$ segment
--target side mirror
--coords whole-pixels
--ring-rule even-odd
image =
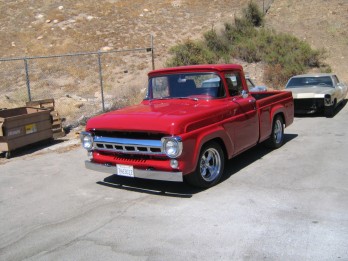
[[[242,90],[241,94],[244,99],[248,97],[248,92],[246,90]]]

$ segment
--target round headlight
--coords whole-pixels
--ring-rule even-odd
[[[87,150],[91,150],[93,146],[93,138],[91,134],[89,133],[81,133],[81,140],[83,148],[85,148]]]
[[[175,137],[171,138],[164,138],[163,141],[163,147],[164,151],[168,157],[173,158],[175,158],[181,155],[182,149],[182,143],[180,139]]]

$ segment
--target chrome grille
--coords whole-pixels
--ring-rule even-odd
[[[166,155],[162,151],[162,142],[159,140],[149,140],[117,138],[111,138],[105,137],[95,136],[93,145],[94,149],[102,151],[114,152],[128,154],[134,154],[157,155]]]

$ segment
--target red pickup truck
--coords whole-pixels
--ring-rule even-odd
[[[103,114],[90,119],[87,123],[85,131],[80,134],[83,147],[87,150],[90,159],[85,162],[85,166],[90,169],[116,175],[139,178],[181,182],[185,180],[195,186],[208,188],[216,184],[223,174],[226,161],[261,142],[273,148],[278,148],[283,144],[284,128],[293,122],[294,112],[293,100],[291,92],[276,91],[254,92],[249,92],[242,67],[235,64],[219,64],[215,65],[200,65],[169,68],[152,71],[148,74],[148,86],[146,98],[138,105],[125,108]]]

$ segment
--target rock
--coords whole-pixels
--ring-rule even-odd
[[[42,14],[38,14],[34,17],[37,19],[41,19],[45,16]]]
[[[86,125],[86,123],[88,119],[85,115],[82,115],[78,120],[78,124],[81,125]]]
[[[14,47],[16,46],[15,42],[11,42],[11,46]]]
[[[59,10],[63,10],[64,7],[63,6],[59,6],[58,8]]]
[[[48,19],[44,22],[49,23],[51,23],[51,21],[52,20]]]
[[[41,36],[38,36],[37,39],[38,40],[44,39],[43,38],[42,34]]]
[[[83,107],[85,105],[82,103],[76,103],[74,106],[74,107],[79,108]]]
[[[86,20],[87,19],[89,21],[93,20],[95,18],[92,16],[87,16]]]
[[[100,47],[100,51],[104,52],[111,51],[113,48],[109,46],[105,46],[101,48]]]
[[[101,94],[98,90],[96,93],[95,91],[94,97],[97,98],[101,98]]]

